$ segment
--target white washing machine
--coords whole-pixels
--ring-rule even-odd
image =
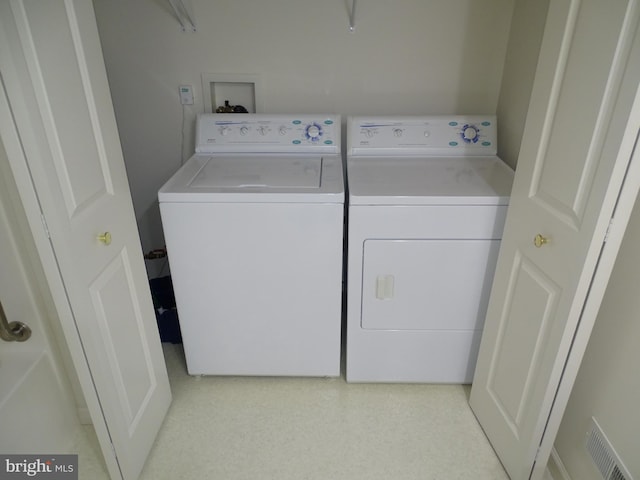
[[[496,119],[492,116],[456,116],[384,117],[349,117],[347,127],[348,231],[346,376],[348,382],[404,382],[471,383],[512,184],[513,172],[496,154]]]
[[[188,370],[193,375],[339,376],[340,372],[341,301],[344,200],[344,186],[340,137],[340,116],[308,115],[204,114],[197,117],[196,152],[159,191],[160,207]]]

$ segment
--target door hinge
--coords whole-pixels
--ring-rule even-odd
[[[41,213],[41,219],[44,229],[46,235],[49,240],[50,238],[50,234],[46,220],[44,216],[45,215]]]
[[[611,230],[614,223],[614,218],[612,217],[608,225],[604,238],[603,243],[605,243],[608,241]]]

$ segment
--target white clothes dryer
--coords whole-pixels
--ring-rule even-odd
[[[192,375],[337,376],[340,372],[344,191],[340,135],[340,116],[309,115],[203,114],[197,117],[196,152],[159,191],[160,208],[188,371]]]
[[[496,154],[496,119],[492,116],[459,116],[395,117],[349,117],[347,127],[348,232],[346,377],[348,382],[396,382],[471,383],[512,184],[513,172]]]

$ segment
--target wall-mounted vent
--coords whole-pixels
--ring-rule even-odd
[[[592,425],[587,437],[586,444],[586,448],[602,476],[603,480],[634,480],[631,476],[610,443],[606,436],[602,431],[595,418],[592,418]]]

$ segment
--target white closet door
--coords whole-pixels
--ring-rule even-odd
[[[638,130],[640,109],[636,100],[640,75],[640,39],[637,34],[640,9],[637,0],[558,0],[551,3],[510,204],[471,395],[470,404],[511,478],[517,480],[541,477],[566,401],[558,392],[559,386],[570,389],[578,369],[579,359],[566,364],[572,348],[583,351],[605,286],[590,290],[594,274],[609,276],[611,265],[598,264],[604,250],[610,256],[612,247],[605,247],[604,241],[625,176]],[[627,219],[613,224],[623,230]],[[588,316],[583,316],[585,302],[589,302]]]
[[[54,294],[74,361],[79,371],[88,365],[90,379],[80,376],[86,396],[97,395],[100,403],[88,402],[94,423],[106,425],[107,431],[96,428],[112,478],[134,479],[138,477],[171,401],[171,396],[151,299],[97,31],[92,3],[81,0],[51,0],[45,1],[14,0],[0,2],[0,65],[13,119],[23,148],[23,156],[16,155],[9,159],[25,205],[30,192],[37,197],[42,212],[28,211],[34,236],[42,235],[43,230],[39,215],[45,223],[51,246],[38,245],[42,258],[53,255],[58,268],[45,268],[50,286],[60,281],[63,289]],[[75,347],[79,336],[81,348]]]

